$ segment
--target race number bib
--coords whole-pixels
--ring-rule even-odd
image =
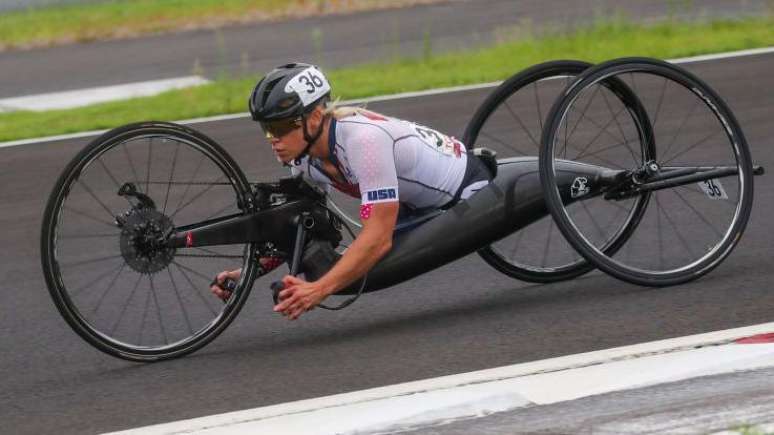
[[[698,183],[699,186],[706,195],[711,199],[729,199],[722,185],[719,180],[715,179],[708,179],[710,180],[705,180]]]
[[[449,155],[453,155],[458,158],[461,157],[462,149],[462,144],[454,138],[445,135],[437,131],[421,125],[410,123],[411,127],[415,130],[420,139],[427,144],[438,149],[441,153]]]
[[[327,81],[324,76],[317,68],[312,66],[304,70],[292,78],[285,87],[285,92],[295,92],[300,98],[304,107],[315,101],[330,91],[330,85]]]

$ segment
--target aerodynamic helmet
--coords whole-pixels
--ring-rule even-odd
[[[249,100],[249,109],[254,121],[265,122],[291,118],[297,118],[309,112],[321,102],[329,98],[330,94],[330,85],[324,74],[315,66],[304,63],[291,63],[275,68],[259,81],[252,93]]]

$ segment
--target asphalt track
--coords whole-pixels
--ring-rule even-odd
[[[0,275],[2,279],[0,330],[0,420],[15,433],[84,433],[116,430],[451,374],[771,321],[772,243],[770,225],[774,204],[771,176],[756,177],[755,205],[745,236],[730,258],[708,276],[693,283],[665,289],[648,289],[625,284],[596,272],[570,282],[541,286],[515,281],[497,273],[476,256],[470,256],[391,289],[368,295],[341,313],[315,310],[293,324],[272,313],[267,282],[258,281],[242,313],[225,333],[204,349],[184,359],[156,364],[134,364],[114,359],[89,347],[69,329],[52,305],[40,272],[38,240],[44,203],[65,163],[88,141],[83,139],[0,149]],[[774,105],[774,55],[768,54],[687,65],[725,97],[742,124],[757,164],[774,168],[770,120]],[[375,104],[371,108],[427,124],[458,136],[487,92],[480,90]],[[196,125],[227,148],[252,180],[273,178],[284,173],[260,141],[256,126],[245,118]]]
[[[704,0],[700,2],[618,0],[556,0],[549,2],[538,0],[456,0],[437,4],[397,10],[367,12],[354,15],[339,15],[239,26],[218,30],[205,30],[133,39],[80,44],[44,49],[0,53],[0,98],[12,97],[195,75],[216,78],[224,74],[230,75],[259,74],[290,60],[314,62],[328,68],[359,63],[390,60],[400,56],[421,56],[428,42],[435,53],[481,46],[523,33],[525,29],[539,31],[547,27],[562,29],[619,12],[636,20],[648,20],[670,16],[692,18],[712,16],[739,16],[760,14],[768,9],[766,0]]]

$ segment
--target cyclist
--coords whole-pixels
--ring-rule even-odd
[[[249,109],[253,119],[259,122],[278,160],[291,167],[292,173],[301,173],[328,188],[332,187],[361,200],[360,215],[362,230],[340,259],[326,274],[311,282],[288,274],[282,280],[285,288],[279,293],[279,302],[273,309],[293,320],[314,307],[329,295],[341,290],[367,273],[391,248],[393,233],[405,223],[409,225],[428,212],[448,208],[488,184],[493,174],[482,160],[469,153],[460,141],[422,125],[386,116],[358,107],[339,106],[330,101],[330,85],[324,74],[315,66],[302,63],[292,63],[275,68],[256,85],[249,99]],[[220,287],[226,278],[238,279],[241,270],[220,272],[210,290],[221,299],[229,298],[229,292]],[[263,258],[259,261],[264,270],[279,266],[273,259]]]

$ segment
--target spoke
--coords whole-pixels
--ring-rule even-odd
[[[113,278],[110,283],[107,289],[103,293],[92,311],[95,315],[102,303],[104,299],[113,287],[118,278],[126,265],[126,263],[122,263],[119,271]]]
[[[677,227],[673,220],[669,216],[665,208],[661,207],[664,217],[673,229],[680,243],[684,246],[690,257],[693,257],[694,255],[689,245],[677,228]],[[658,196],[657,193],[654,197],[658,205],[659,203]]]
[[[120,189],[120,185],[116,178],[100,158],[96,158],[97,161],[112,181],[117,190]],[[123,196],[124,198],[131,207],[131,202],[127,196]]]
[[[617,118],[614,118],[619,131],[622,137],[623,143],[631,154],[634,162],[637,162],[638,160],[634,152],[628,145],[629,142],[623,129],[623,128]],[[613,115],[613,110],[605,94],[604,91],[602,95],[604,100],[610,114]]]
[[[104,209],[111,218],[115,218],[115,215],[100,198],[99,199],[92,190],[85,182],[78,178],[78,185],[79,183],[95,201]]]
[[[526,156],[527,154],[524,152],[517,149],[511,144],[505,142],[489,134],[485,133],[482,132],[481,135],[486,137],[499,143],[517,153],[517,154]]]
[[[139,178],[134,164],[132,160],[126,145],[126,143],[123,143],[122,146],[123,149],[131,168],[133,176],[134,176],[134,181],[139,181]]]
[[[662,166],[667,164],[671,162],[694,148],[702,144],[718,134],[722,130],[716,130],[715,132],[710,134],[691,146],[680,152],[670,159],[662,162]]]
[[[614,120],[610,120],[590,142],[580,151],[580,155],[582,155],[592,146],[602,134],[613,121]],[[620,114],[620,110],[615,116],[614,119]],[[622,107],[621,111],[624,110]]]
[[[513,251],[512,249],[510,258],[514,260],[516,260],[516,252],[518,249],[522,240],[524,235],[524,231],[518,231],[516,240],[514,246]]]
[[[220,215],[227,210],[232,207],[236,205],[236,203],[229,203],[224,207],[212,214],[203,219],[203,221],[206,221]]]
[[[122,263],[121,265],[101,274],[94,279],[86,285],[75,290],[71,292],[71,299],[74,298],[87,289],[92,287],[95,284],[104,278],[112,274],[118,270],[124,267],[125,263]]]
[[[212,277],[209,277],[191,268],[179,263],[180,262],[173,261],[174,265],[175,264],[182,269],[183,269],[195,275],[209,283],[212,279]]]
[[[624,212],[630,212],[631,210],[624,207],[619,207],[613,216],[610,220],[606,227],[610,227],[616,223],[619,216]],[[626,225],[627,221],[624,221],[624,224],[619,226],[619,227],[611,236],[607,238],[606,243],[604,247],[606,250],[611,241],[612,242],[615,241],[614,237],[619,234],[621,229]]]
[[[228,258],[241,259],[244,257],[240,255],[213,254],[178,254],[174,255],[177,257],[200,258]]]
[[[186,269],[190,270],[189,268],[183,267],[177,262],[173,262],[178,268],[178,269],[189,284],[190,285],[194,295],[198,297],[209,311],[215,316],[217,315],[217,312],[211,307],[209,302],[197,291],[197,286],[195,286],[191,279],[188,275],[185,270]]]
[[[510,106],[506,100],[503,104],[504,104],[508,111],[514,118],[518,122],[521,127],[527,134],[532,143],[539,149],[540,148],[539,144],[532,134],[530,130],[529,130],[521,119]]]
[[[90,214],[73,208],[68,206],[63,206],[62,209],[66,210],[79,215],[100,223],[115,229],[116,227],[115,223],[111,223],[91,215]]]
[[[612,119],[606,126],[602,126],[591,117],[587,117],[587,118],[591,124],[602,132],[606,134],[616,141],[619,146],[623,145],[627,147],[631,154],[633,154],[630,148],[628,148],[628,141],[624,138],[620,138],[611,133],[607,128],[610,126],[611,122],[615,122],[618,123],[617,116],[621,114],[626,108],[622,108]],[[636,156],[633,160],[637,161]]]
[[[596,221],[596,220],[589,210],[585,203],[581,200],[579,203],[583,209],[590,219],[593,226],[597,231],[599,233],[601,242],[600,247],[604,248],[608,241],[604,232]]]
[[[687,192],[702,196],[703,198],[707,198],[709,200],[706,195],[703,191],[692,188],[687,185],[680,185],[675,187],[683,189]],[[735,209],[736,208],[736,204],[730,201],[720,200],[711,200],[720,203],[721,203],[728,207]]]
[[[699,106],[700,100],[696,99],[691,109],[688,114],[683,120],[679,126],[675,134],[672,138],[666,150],[663,154],[665,159],[668,155],[676,141],[676,139],[681,132],[687,122],[694,112]]]
[[[110,335],[112,336],[120,323],[136,291],[143,276],[144,275],[140,274],[135,284],[133,289],[125,303],[122,305],[122,309],[116,321],[111,329]]]
[[[664,78],[664,84],[662,87],[661,93],[657,104],[655,116],[654,114],[654,120],[652,123],[652,129],[654,129],[654,131],[658,120],[660,111],[668,82],[667,78]]]
[[[625,167],[620,164],[603,157],[600,157],[599,154],[606,151],[624,146],[625,144],[619,143],[595,151],[591,153],[586,153],[581,155],[575,156],[573,160],[578,161],[583,158],[586,157],[586,158],[594,156],[598,160],[603,163],[609,166],[619,169],[624,169]]]
[[[146,194],[150,196],[149,187],[150,176],[151,168],[151,162],[153,143],[153,137],[149,137],[148,140],[149,141],[148,146],[148,154],[146,174]]]
[[[721,232],[717,230],[717,228],[713,225],[693,206],[681,195],[679,191],[674,190],[675,195],[679,197],[686,205],[689,208],[696,214],[698,218],[708,226],[716,235],[722,239],[723,236]]]
[[[630,208],[626,207],[627,206],[622,205],[621,201],[605,201],[605,204],[614,206],[615,207],[619,208],[619,209],[627,212],[630,211],[634,207]]]
[[[61,240],[78,239],[102,238],[112,238],[119,237],[121,233],[107,234],[101,234],[97,234],[83,235],[61,235],[57,238]]]
[[[591,97],[586,104],[579,118],[576,122],[574,126],[567,137],[571,137],[579,125],[585,117],[585,115],[600,89],[600,86],[596,86],[593,92]]]
[[[537,82],[533,82],[533,86],[534,94],[536,102],[536,106],[538,114],[538,118],[539,126],[541,134],[542,134],[543,129],[542,118],[542,112],[537,87]]]
[[[168,345],[169,344],[169,340],[163,323],[160,306],[158,300],[156,293],[155,286],[153,282],[152,275],[148,277],[150,280],[151,294],[153,298],[154,304],[156,306],[157,314],[158,321],[164,338],[164,343]]]
[[[226,255],[219,252],[215,251],[214,250],[201,247],[193,247],[193,249],[208,253],[215,255]],[[239,256],[239,258],[243,258],[243,256]]]
[[[142,316],[142,319],[140,323],[139,335],[137,343],[138,345],[142,345],[145,325],[146,320],[151,298],[151,290],[146,295],[145,305]],[[152,283],[152,280],[149,275],[149,279]]]
[[[177,300],[179,304],[189,331],[190,335],[194,334],[193,328],[189,317],[181,298],[180,293],[173,276],[170,268],[166,268],[170,278]]]
[[[660,203],[657,199],[657,196],[654,195],[657,208],[656,214],[657,226],[658,241],[659,251],[659,266],[663,271],[664,265],[663,239],[663,233],[661,223],[661,216],[662,212]]]
[[[93,259],[80,261],[72,263],[60,263],[60,267],[71,267],[80,266],[88,264],[92,264],[112,259],[120,258],[123,256],[119,254],[105,257],[101,257]]]
[[[551,220],[549,226],[547,234],[547,238],[546,242],[544,246],[543,255],[541,261],[541,268],[545,268],[547,261],[548,252],[551,244],[552,232],[553,232],[554,224],[553,220]]]
[[[173,158],[172,165],[172,169],[171,169],[164,201],[163,209],[162,214],[165,214],[170,191],[175,170],[177,157],[181,145],[178,141]]]
[[[168,217],[172,218],[178,213],[194,202],[199,198],[205,194],[218,184],[211,184],[205,189],[196,195],[190,200],[185,204],[179,208],[171,215]],[[224,178],[225,174],[216,180],[216,182]]]
[[[116,188],[120,188],[120,184],[112,173],[104,163],[101,158],[97,158],[96,160],[100,165],[109,177],[113,183]]]
[[[173,215],[182,204],[190,189],[191,184],[198,173],[201,167],[205,160],[206,155],[202,154],[202,155],[190,179],[189,178],[189,183],[180,199]]]
[[[152,180],[148,182],[151,185],[162,185],[166,186],[169,185],[174,186],[178,185],[195,186],[208,186],[213,185],[228,186],[232,186],[233,184],[229,182],[196,182],[192,181],[188,182],[171,181],[158,181]]]

